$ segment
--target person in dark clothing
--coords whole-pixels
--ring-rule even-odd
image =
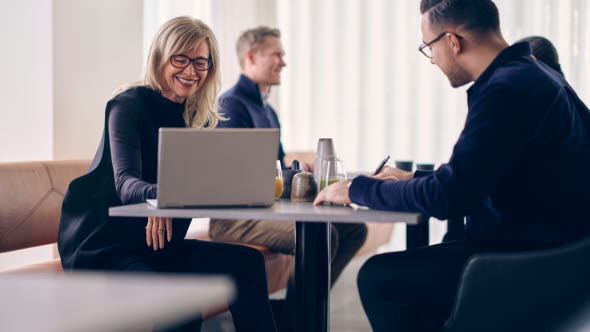
[[[562,76],[565,77],[560,64],[559,60],[559,56],[555,47],[549,40],[543,37],[539,36],[532,36],[521,39],[516,43],[524,42],[528,42],[530,45],[533,57],[542,62],[557,72]]]
[[[238,40],[236,48],[242,72],[237,83],[220,97],[220,105],[228,121],[220,121],[219,127],[240,128],[281,128],[276,112],[267,101],[271,86],[280,85],[280,71],[286,65],[283,59],[284,52],[280,40],[280,30],[262,26],[244,31]],[[210,223],[210,236],[213,240],[230,242],[249,243],[264,246],[274,251],[292,255],[295,251],[295,222],[289,222],[269,220],[242,220],[212,219]],[[331,251],[332,255],[331,274],[331,284],[334,284],[347,264],[364,244],[367,234],[367,226],[363,223],[354,224],[333,222],[331,226]],[[289,280],[286,301],[272,301],[273,309],[279,330],[288,331],[293,329],[295,305],[294,290],[294,277]],[[280,143],[277,157],[284,166],[284,150]]]
[[[177,17],[164,24],[157,33],[151,47],[143,80],[123,88],[107,103],[103,136],[89,172],[85,175],[72,181],[64,198],[58,236],[58,246],[64,271],[90,270],[175,273],[224,274],[232,276],[237,285],[237,299],[229,305],[237,331],[276,331],[268,298],[264,258],[257,250],[243,246],[184,239],[191,220],[153,217],[145,218],[121,218],[109,217],[107,208],[127,204],[141,203],[157,197],[157,185],[158,130],[163,127],[214,127],[222,117],[218,112],[216,97],[219,90],[219,56],[216,38],[210,28],[200,20],[187,17]],[[169,330],[177,331],[199,331],[202,319],[197,318]]]
[[[559,62],[559,57],[555,46],[546,38],[538,36],[532,36],[521,39],[515,43],[527,42],[530,44],[532,55],[534,58],[542,62],[557,72],[562,76],[565,77]],[[464,226],[464,218],[450,218],[447,222],[447,232],[444,236],[442,241],[447,242],[456,241],[462,239],[465,231]]]
[[[554,247],[573,242],[590,235],[587,208],[590,204],[590,174],[587,169],[590,159],[590,112],[562,76],[531,56],[529,43],[519,43],[509,47],[500,32],[498,11],[492,0],[421,0],[423,46],[419,50],[443,71],[454,88],[473,82],[468,91],[468,113],[464,128],[454,148],[450,161],[433,172],[409,173],[386,167],[378,177],[358,177],[353,181],[336,183],[321,191],[315,202],[354,203],[377,209],[418,212],[441,219],[459,215],[467,216],[465,235],[461,242],[454,242],[375,256],[365,263],[358,275],[358,287],[364,307],[374,331],[421,331],[440,330],[451,311],[463,267],[472,254],[484,252],[511,252]]]
[[[227,120],[219,122],[219,127],[234,128],[275,128],[280,129],[280,123],[275,110],[267,101],[272,86],[280,84],[281,80],[280,73],[286,65],[283,58],[285,52],[280,41],[280,30],[263,26],[244,31],[240,36],[236,44],[236,52],[239,60],[239,64],[242,72],[236,84],[220,96],[219,101]],[[285,152],[280,141],[277,159],[284,165]]]

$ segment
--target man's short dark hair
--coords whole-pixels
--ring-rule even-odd
[[[480,32],[498,32],[500,29],[499,15],[497,7],[492,0],[422,0],[420,8],[422,15],[428,12],[430,23],[436,26],[445,27],[450,26],[461,27],[469,31]]]

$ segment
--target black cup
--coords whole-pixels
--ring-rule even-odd
[[[413,161],[395,161],[396,168],[408,172],[412,172],[413,170]]]
[[[416,164],[416,168],[417,170],[426,171],[434,171],[435,165],[433,164]]]
[[[280,198],[290,198],[291,196],[291,190],[292,180],[295,174],[301,173],[303,171],[300,169],[295,170],[289,169],[284,169],[282,170],[283,182],[283,190],[281,195]]]

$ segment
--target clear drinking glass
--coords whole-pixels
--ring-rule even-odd
[[[347,180],[347,174],[342,160],[335,158],[326,158],[322,164],[321,172],[319,182],[319,190],[321,190],[333,183],[343,180]]]
[[[276,166],[275,187],[275,193],[274,197],[276,201],[279,199],[282,193],[283,189],[283,183],[282,168],[281,163],[278,159],[276,162]]]

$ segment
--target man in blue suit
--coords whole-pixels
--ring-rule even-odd
[[[286,66],[283,57],[285,53],[281,44],[279,30],[266,27],[260,27],[243,32],[237,43],[236,49],[242,71],[237,83],[220,97],[220,105],[228,120],[219,124],[219,127],[236,128],[281,128],[276,112],[267,102],[271,87],[281,83],[281,69]],[[281,143],[279,143],[278,159],[283,163],[285,154]]]
[[[283,59],[285,53],[280,42],[280,30],[262,26],[243,32],[237,42],[236,49],[242,72],[237,83],[220,97],[220,105],[228,121],[220,122],[219,127],[242,128],[280,128],[278,117],[274,109],[268,104],[267,100],[271,87],[281,83],[281,69],[287,65]],[[295,246],[295,222],[264,220],[226,220],[212,219],[210,225],[210,237],[217,241],[248,243],[264,246],[271,250],[287,254],[294,254]],[[331,268],[331,284],[335,282],[344,268],[364,243],[367,235],[367,228],[364,223],[354,224],[346,224],[332,223],[331,234],[332,263]],[[273,313],[280,331],[293,330],[294,296],[292,279],[288,288],[286,301],[273,302]],[[284,150],[280,143],[277,158],[284,165]]]

